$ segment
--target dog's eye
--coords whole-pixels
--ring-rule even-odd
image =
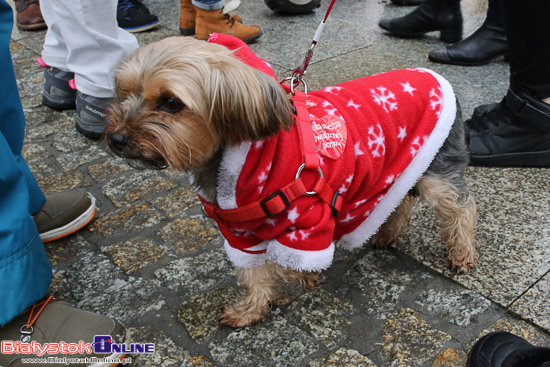
[[[166,98],[161,98],[158,105],[156,109],[171,113],[175,113],[178,112],[183,109],[185,105],[179,100],[177,98],[171,97],[164,97]]]

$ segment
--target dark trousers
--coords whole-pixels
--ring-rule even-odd
[[[513,91],[523,90],[541,99],[550,97],[550,0],[501,0],[501,5],[509,48],[510,64],[510,86]]]

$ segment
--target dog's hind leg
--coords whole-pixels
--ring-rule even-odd
[[[231,306],[227,306],[223,308],[223,314],[218,322],[222,325],[234,327],[242,327],[251,325],[259,321],[268,314],[270,303],[277,285],[277,279],[273,273],[273,264],[266,263],[258,267],[245,269],[241,268],[237,269],[238,275],[238,281],[245,290],[244,297]]]
[[[374,246],[379,247],[383,247],[388,245],[396,240],[402,232],[408,226],[410,222],[412,209],[416,201],[414,197],[410,195],[406,195],[402,202],[382,225],[376,234],[371,239],[370,243]]]
[[[466,188],[466,184],[462,175],[455,176],[451,179],[448,179],[443,176],[436,176],[426,175],[421,178],[416,186],[419,194],[435,211],[436,217],[440,224],[443,240],[447,245],[449,253],[448,260],[450,264],[451,270],[455,270],[458,274],[466,273],[473,268],[476,256],[476,251],[474,245],[474,230],[477,213],[475,202],[473,198],[468,192]]]

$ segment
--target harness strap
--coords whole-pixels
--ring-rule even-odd
[[[303,164],[299,169],[295,180],[271,195],[263,199],[235,209],[222,209],[201,198],[205,212],[218,223],[233,222],[239,222],[259,219],[267,217],[273,217],[285,211],[293,201],[304,195],[316,195],[330,206],[334,217],[338,216],[343,201],[341,196],[329,186],[322,173],[314,137],[311,131],[311,123],[306,105],[307,94],[296,90],[293,93],[293,102],[297,112],[296,125],[299,137]],[[312,189],[308,191],[299,175],[303,169],[319,170],[320,175]],[[285,90],[288,90],[288,86],[284,85]]]

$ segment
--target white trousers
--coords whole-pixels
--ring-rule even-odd
[[[116,18],[117,0],[40,0],[40,6],[43,17],[48,27],[42,54],[42,58],[46,64],[62,70],[75,73],[75,81],[78,91],[99,98],[109,98],[114,96],[114,85],[113,72],[123,58],[135,50],[139,46],[136,37],[118,27]]]

